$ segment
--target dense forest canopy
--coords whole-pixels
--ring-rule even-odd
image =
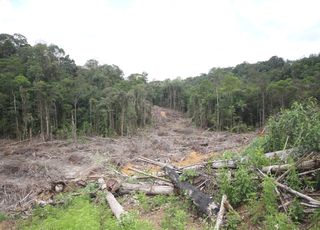
[[[77,66],[73,60],[57,45],[38,44],[31,46],[23,35],[17,34],[0,34],[0,136],[22,139],[29,138],[34,135],[39,135],[44,139],[50,139],[54,137],[64,137],[75,133],[87,135],[132,135],[138,128],[143,127],[151,122],[151,105],[158,105],[185,112],[189,115],[197,126],[214,130],[244,131],[250,128],[262,127],[269,116],[278,113],[282,108],[286,108],[296,101],[302,101],[311,96],[320,101],[320,54],[294,61],[287,61],[275,56],[266,61],[250,64],[245,62],[231,68],[212,68],[208,73],[184,79],[147,82],[147,73],[135,73],[126,78],[120,68],[115,65],[101,65],[95,60],[88,60],[84,66]]]

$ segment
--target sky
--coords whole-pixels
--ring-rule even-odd
[[[87,60],[92,59],[98,60],[100,64],[115,64],[123,70],[126,76],[132,73],[138,73],[147,72],[149,80],[161,80],[169,78],[197,76],[202,73],[207,73],[212,67],[228,67],[237,65],[245,61],[251,63],[267,60],[272,56],[276,55],[291,60],[299,59],[320,52],[320,0],[314,0],[198,0],[0,0],[0,33],[19,33],[27,37],[28,41],[31,45],[41,42],[58,45],[79,65],[84,65]]]

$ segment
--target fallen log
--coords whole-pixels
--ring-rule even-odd
[[[201,212],[209,216],[211,216],[216,215],[219,209],[218,205],[213,201],[212,197],[204,193],[199,190],[194,186],[187,182],[182,182],[179,180],[179,176],[176,172],[175,170],[170,167],[165,166],[163,169],[176,187],[184,194],[190,197],[194,204],[199,210]]]
[[[316,168],[320,166],[320,160],[316,159],[311,159],[313,160],[308,160],[301,162],[296,166],[297,170],[305,170],[312,169]],[[285,164],[281,165],[274,165],[262,167],[261,171],[265,173],[267,173],[272,172],[272,173],[284,171],[288,170],[289,169],[293,166],[290,164]]]
[[[119,192],[121,194],[126,194],[136,192],[142,192],[146,194],[147,195],[159,195],[163,194],[164,195],[168,195],[173,194],[174,190],[173,186],[169,186],[165,185],[165,186],[160,185],[146,184],[136,184],[126,183],[122,183],[120,187]]]
[[[98,182],[100,186],[101,190],[105,191],[106,195],[106,197],[105,197],[109,205],[112,212],[117,219],[120,220],[122,216],[126,214],[125,210],[123,208],[120,204],[116,199],[112,193],[106,190],[107,186],[103,178],[99,178],[98,181]]]
[[[223,218],[225,210],[225,203],[227,199],[227,196],[225,195],[223,195],[221,200],[220,209],[217,216],[216,223],[214,229],[215,230],[219,230],[220,227],[223,221]]]

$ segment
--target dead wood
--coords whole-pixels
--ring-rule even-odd
[[[310,204],[315,205],[319,207],[320,207],[320,201],[316,200],[311,197],[297,191],[287,186],[276,181],[274,181],[274,182],[276,186],[281,188],[293,194],[310,202]],[[262,171],[258,169],[258,170],[262,176],[267,177],[267,175],[262,172]]]
[[[171,180],[175,186],[180,192],[190,197],[193,202],[197,207],[199,211],[209,216],[216,215],[219,209],[218,206],[213,200],[210,196],[202,192],[194,186],[187,182],[182,182],[179,180],[179,176],[176,172],[175,170],[170,167],[163,167],[164,170]]]
[[[297,161],[294,163],[295,167],[299,166],[302,162],[310,157],[313,153],[312,151],[311,153],[307,155],[308,154],[306,154]],[[289,169],[288,169],[280,176],[276,179],[276,181],[281,182],[281,180],[282,180],[290,173],[291,169],[290,167]]]
[[[143,157],[138,157],[137,160],[152,164],[159,166],[163,168],[164,167],[175,168],[177,168],[173,166],[168,164],[156,161]]]
[[[262,172],[267,173],[272,173],[284,171],[289,170],[292,166],[292,164],[284,164],[282,165],[276,165],[266,166],[261,169]],[[303,170],[312,169],[316,168],[320,166],[320,161],[317,159],[313,159],[311,160],[303,161],[299,164],[296,166],[297,170]]]
[[[140,173],[141,174],[154,178],[160,180],[167,182],[169,182],[170,184],[171,181],[167,179],[163,178],[150,174],[144,172],[140,170],[130,167],[128,167],[129,170]]]
[[[297,174],[300,176],[310,174],[315,172],[320,171],[320,168],[318,168],[316,169],[304,172]]]
[[[270,158],[281,158],[279,159],[284,160],[288,158],[288,157],[296,152],[297,152],[297,148],[293,148],[289,149],[283,150],[273,152],[265,153],[265,157]]]
[[[168,195],[173,194],[174,190],[173,186],[162,185],[144,184],[136,184],[126,183],[122,183],[119,190],[119,194],[126,194],[136,192],[142,192],[146,194],[147,195],[161,195],[159,194]]]
[[[219,230],[220,227],[223,221],[223,218],[225,210],[225,203],[227,199],[227,196],[225,195],[223,195],[221,200],[220,209],[217,216],[216,223],[214,229],[215,230]]]
[[[117,219],[120,220],[122,216],[126,214],[125,210],[123,208],[120,204],[116,199],[112,193],[106,190],[107,186],[103,178],[99,178],[98,181],[99,184],[101,189],[102,190],[106,192],[106,199],[109,205],[112,212]]]

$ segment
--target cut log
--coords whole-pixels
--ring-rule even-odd
[[[119,203],[111,192],[107,191],[106,192],[106,199],[110,207],[112,212],[117,219],[120,220],[122,216],[126,214],[126,213],[123,208]]]
[[[270,158],[281,158],[279,159],[284,160],[288,158],[288,157],[296,152],[298,152],[298,149],[296,148],[292,148],[290,149],[277,151],[273,152],[265,153],[265,157]]]
[[[199,190],[194,186],[187,182],[182,182],[179,180],[179,176],[176,172],[175,170],[170,167],[165,166],[163,169],[169,177],[173,183],[179,190],[181,192],[189,197],[190,197],[193,202],[197,207],[199,211],[209,216],[216,215],[219,209],[218,205],[213,201],[212,197],[204,193]]]
[[[316,168],[320,166],[320,160],[316,159],[312,159],[314,160],[309,160],[301,162],[300,164],[296,166],[297,170],[305,170],[312,169]],[[263,167],[261,170],[262,172],[267,173],[272,172],[272,173],[284,171],[288,170],[288,169],[293,166],[290,164],[285,164],[281,165],[275,165]]]
[[[161,195],[159,194],[168,195],[173,194],[174,190],[173,186],[165,186],[149,184],[136,184],[126,183],[122,183],[121,188],[120,186],[119,193],[122,194],[126,194],[134,192],[142,192],[146,194],[147,195]]]
[[[218,160],[213,162],[212,162],[211,166],[213,169],[226,168],[237,168],[237,165],[238,161],[236,160]]]
[[[112,212],[117,219],[120,220],[122,216],[126,214],[125,210],[123,208],[120,204],[116,199],[112,193],[108,191],[106,191],[107,186],[103,178],[99,178],[98,181],[98,182],[102,191],[103,189],[106,193],[106,199],[109,205]]]
[[[225,203],[227,199],[227,196],[225,195],[223,195],[221,200],[220,209],[217,216],[216,223],[214,229],[215,230],[219,230],[220,227],[223,221],[223,218],[225,210]]]

